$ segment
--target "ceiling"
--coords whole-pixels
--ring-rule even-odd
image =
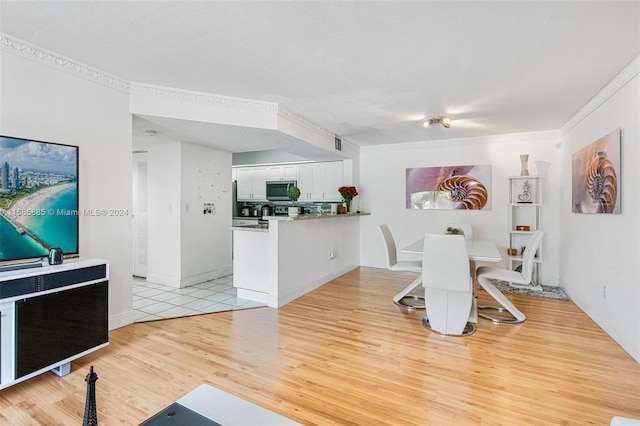
[[[129,81],[278,103],[353,144],[365,146],[525,132],[557,130],[640,53],[640,2],[636,1],[470,1],[386,1],[232,2],[208,1],[0,1],[0,31]],[[220,126],[136,116],[134,126],[140,139],[148,126],[157,126],[165,133],[191,142],[211,144],[211,132],[224,131]],[[260,150],[274,146],[276,137],[245,130],[231,132]],[[444,113],[454,116],[450,130],[438,125],[426,129],[420,126],[419,119]]]

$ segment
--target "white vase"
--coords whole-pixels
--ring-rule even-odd
[[[299,207],[295,207],[288,207],[288,216],[293,217],[297,217],[299,213]]]
[[[523,176],[529,176],[528,165],[528,159],[529,155],[525,155],[527,154],[523,155],[520,155],[521,163],[521,171],[520,175]]]

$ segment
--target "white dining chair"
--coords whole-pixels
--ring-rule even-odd
[[[429,329],[445,335],[471,335],[475,330],[474,325],[469,322],[470,317],[475,317],[473,298],[473,283],[470,273],[465,238],[461,235],[425,234],[422,265],[424,270],[429,272],[423,275],[422,285],[425,289],[426,316],[422,320],[423,325]]]
[[[495,267],[483,266],[477,269],[477,279],[479,286],[495,299],[501,306],[478,306],[478,316],[487,319],[489,319],[495,323],[509,323],[514,324],[523,322],[526,318],[525,314],[516,308],[514,304],[489,280],[492,279],[526,285],[531,283],[534,263],[535,255],[542,241],[543,235],[542,231],[536,230],[531,237],[527,244],[523,255],[521,271],[514,271]],[[499,312],[503,312],[507,311],[512,317],[493,316],[485,313],[482,310],[495,310]]]
[[[473,240],[473,232],[471,224],[463,223],[451,223],[446,225],[445,232],[447,234],[451,233],[455,233],[455,230],[458,229],[462,231],[464,236],[465,240]],[[476,267],[477,269],[476,262],[473,260],[469,259],[470,273],[472,278],[475,279],[476,277]]]
[[[397,256],[397,251],[395,241],[391,232],[386,224],[380,224],[379,230],[383,240],[386,252],[386,258],[387,268],[392,271],[401,271],[422,273],[422,261],[398,261]],[[424,297],[419,295],[410,295],[409,293],[419,285],[422,281],[422,276],[420,275],[408,286],[402,291],[393,297],[393,302],[397,305],[410,309],[425,309]]]

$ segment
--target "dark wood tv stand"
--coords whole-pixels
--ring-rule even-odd
[[[109,266],[106,260],[77,258],[58,265],[45,265],[41,267],[0,272],[0,390],[48,371],[61,375],[69,374],[71,361],[108,345],[108,288]]]

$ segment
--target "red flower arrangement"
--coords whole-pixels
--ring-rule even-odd
[[[358,195],[358,192],[355,186],[343,186],[338,189],[338,190],[341,195],[344,202],[346,203],[347,211],[350,211],[350,205],[353,198]]]

